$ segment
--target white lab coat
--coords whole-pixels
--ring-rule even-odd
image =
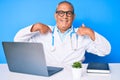
[[[72,30],[67,34],[64,40],[65,41],[61,41],[61,40],[55,27],[54,34],[54,44],[55,50],[53,51],[51,51],[52,45],[52,33],[42,34],[41,35],[39,31],[34,32],[30,32],[30,30],[32,26],[33,25],[29,26],[19,31],[16,35],[14,39],[14,41],[21,42],[36,42],[40,43],[39,42],[43,43],[44,47],[45,54],[46,60],[47,65],[57,66],[70,65],[75,61],[80,61],[84,60],[85,51],[90,52],[88,53],[92,53],[99,56],[104,56],[109,54],[111,50],[111,46],[107,40],[102,36],[99,34],[95,32],[95,41],[93,41],[87,36],[78,36],[78,42],[77,44],[76,42],[76,39],[76,38],[73,34],[72,38],[72,42],[71,44],[70,34]],[[73,50],[73,49],[75,46],[76,48],[76,50]],[[52,29],[52,28],[50,25],[49,27]],[[74,45],[76,43],[77,47],[76,46],[76,45]]]

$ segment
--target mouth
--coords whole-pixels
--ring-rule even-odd
[[[63,22],[67,23],[69,21],[67,20],[61,20],[61,22]]]

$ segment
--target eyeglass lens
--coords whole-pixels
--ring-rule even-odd
[[[71,11],[56,11],[57,14],[62,17],[66,14],[67,17],[71,17],[73,14],[73,12]]]

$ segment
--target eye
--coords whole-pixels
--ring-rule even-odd
[[[63,11],[59,11],[58,14],[64,14],[64,12]]]
[[[72,15],[73,14],[70,10],[69,12],[68,10],[67,15]]]
[[[56,11],[56,12],[59,16],[63,17],[65,12],[63,11]]]

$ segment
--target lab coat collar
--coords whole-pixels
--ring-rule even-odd
[[[72,26],[67,30],[63,33],[61,33],[57,26],[57,25],[53,28],[56,28],[56,30],[62,42],[65,40],[66,36],[67,35],[71,32],[73,31],[73,26]]]

